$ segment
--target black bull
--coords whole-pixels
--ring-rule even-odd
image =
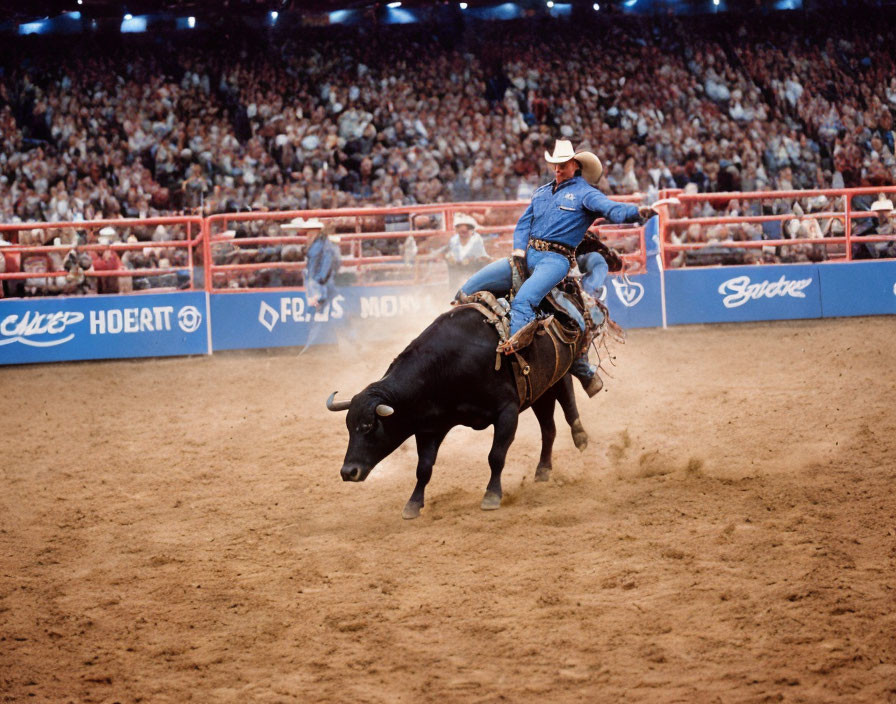
[[[344,481],[363,481],[377,464],[413,435],[416,439],[418,457],[416,486],[403,511],[403,518],[416,518],[424,504],[425,488],[430,479],[440,445],[451,428],[461,424],[479,430],[494,424],[494,437],[488,457],[491,475],[481,506],[486,510],[499,508],[502,496],[501,477],[507,452],[514,439],[520,412],[529,406],[521,406],[509,358],[502,359],[501,370],[495,371],[497,333],[476,310],[458,309],[441,315],[397,356],[382,379],[369,385],[349,401],[334,402],[335,393],[328,399],[327,408],[336,411],[347,410],[346,424],[349,432],[349,442],[341,474]],[[552,465],[551,454],[556,432],[553,416],[556,402],[560,402],[577,448],[584,450],[589,439],[579,419],[570,376],[566,374],[531,403],[541,428],[542,448],[536,475],[536,481],[547,481]],[[537,336],[532,345],[551,345],[547,335]]]

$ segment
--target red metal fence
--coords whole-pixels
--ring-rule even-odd
[[[0,233],[14,244],[0,248],[1,278],[7,296],[204,288],[209,291],[257,290],[266,288],[303,287],[305,235],[288,226],[294,218],[318,218],[337,240],[343,258],[340,274],[343,284],[396,285],[441,282],[447,279],[446,251],[457,213],[474,216],[490,257],[508,256],[514,227],[527,201],[454,203],[398,207],[220,214],[207,217],[173,217],[49,223],[0,224]],[[852,261],[859,245],[891,246],[896,254],[896,216],[870,210],[868,199],[896,198],[896,187],[777,192],[713,193],[662,192],[658,207],[662,261],[666,267],[785,261]],[[603,238],[623,252],[627,273],[640,273],[646,269],[646,246],[643,227],[612,225],[597,221],[594,226]],[[641,194],[614,198],[620,201],[641,203]]]
[[[868,245],[891,243],[896,252],[896,213],[892,209],[896,187],[885,187],[788,191],[767,191],[740,193],[687,193],[675,190],[661,192],[659,205],[662,258],[665,268],[719,264],[842,261],[851,261],[858,256],[871,257],[876,249],[868,249]],[[869,210],[874,199],[884,208],[878,211]],[[857,223],[862,225],[861,232],[857,231]]]
[[[0,249],[0,282],[5,282],[6,295],[106,293],[136,293],[143,287],[157,291],[169,289],[192,290],[203,238],[203,219],[199,217],[163,217],[158,218],[39,223],[0,224],[0,234],[15,241]],[[135,232],[146,238],[141,241]]]

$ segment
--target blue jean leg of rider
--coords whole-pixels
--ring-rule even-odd
[[[584,318],[578,309],[569,301],[565,295],[559,295],[554,297],[558,305],[563,308],[566,313],[575,321],[579,328],[583,331],[585,330],[585,322]]]
[[[549,291],[565,277],[569,269],[569,260],[561,254],[549,251],[545,252],[532,249],[528,249],[526,258],[529,275],[511,304],[510,335],[514,334],[536,317],[536,309]]]
[[[507,296],[512,284],[512,275],[510,262],[505,258],[490,263],[474,274],[461,286],[461,290],[466,296],[479,291],[488,291],[498,296]]]
[[[604,257],[595,251],[577,257],[578,266],[583,275],[581,281],[582,288],[594,298],[599,299],[602,294],[608,272],[608,266]],[[600,308],[595,306],[590,309],[591,316],[596,326],[604,322],[604,315]]]

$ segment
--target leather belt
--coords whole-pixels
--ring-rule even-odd
[[[539,239],[531,239],[527,245],[539,251],[549,251],[561,254],[572,262],[574,261],[575,253],[575,248],[560,243]]]

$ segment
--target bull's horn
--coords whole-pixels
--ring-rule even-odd
[[[351,401],[346,401],[334,402],[334,398],[338,392],[334,391],[327,400],[326,405],[327,409],[331,411],[343,411],[348,410],[351,404]]]
[[[390,406],[383,404],[379,404],[376,408],[377,415],[385,417],[394,414],[394,409]]]

